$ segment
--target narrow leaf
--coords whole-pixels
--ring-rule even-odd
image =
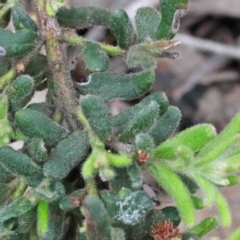
[[[159,146],[156,150],[156,156],[159,157],[163,158],[167,158],[167,159],[175,157],[176,153],[175,149],[180,145],[185,145],[195,151],[197,151],[203,147],[203,146],[216,136],[216,132],[215,128],[212,125],[208,124],[200,124],[193,127],[187,129],[183,131],[174,137],[165,142]]]
[[[170,106],[164,114],[158,118],[154,124],[149,131],[148,134],[153,138],[155,145],[158,145],[163,142],[166,141],[175,130],[177,127],[179,123],[181,118],[181,114],[180,110],[176,107]]]
[[[105,51],[97,44],[93,42],[87,41],[84,44],[82,56],[87,68],[92,72],[99,72],[104,71],[108,68],[109,64],[109,58]]]
[[[77,8],[73,7],[69,8],[65,7],[60,8],[56,15],[58,21],[62,26],[77,29],[75,28],[80,29],[89,27],[93,25],[101,25],[108,26],[109,24],[111,14],[107,9],[98,7],[92,7],[94,6],[90,7],[85,7]]]
[[[102,99],[106,102],[116,99],[122,99],[131,100],[139,97],[142,95],[150,88],[154,81],[154,74],[151,70],[138,73],[130,74],[126,75],[117,73],[96,73],[89,76],[88,82],[79,85],[79,92],[84,95],[89,94],[96,95]]]
[[[45,235],[47,231],[49,222],[49,210],[48,203],[44,201],[40,201],[38,204],[38,209],[37,226],[38,236],[41,238],[43,238]]]
[[[182,219],[187,226],[191,226],[193,225],[195,221],[194,208],[190,194],[190,193],[186,187],[177,175],[167,167],[163,164],[159,163],[161,164],[155,165],[157,164],[149,164],[148,163],[147,168],[152,175],[160,185],[170,196],[174,198],[178,207]]]
[[[188,0],[174,0],[170,1],[166,0],[159,0],[160,4],[161,12],[162,16],[161,21],[158,27],[157,34],[157,38],[160,39],[169,39],[173,38],[174,34],[177,32],[180,25],[180,18],[184,13],[188,6]]]
[[[101,200],[96,196],[88,196],[87,198],[86,196],[83,206],[84,212],[86,220],[87,232],[87,238],[93,240],[99,240],[99,239],[103,240],[107,240],[111,239],[111,226],[110,219],[108,215],[108,213]]]
[[[194,233],[199,237],[202,237],[212,230],[218,226],[218,221],[216,217],[210,217],[206,218],[197,225],[193,227],[190,231]]]
[[[135,21],[137,30],[138,40],[140,42],[152,40],[155,40],[156,38],[156,33],[161,20],[161,17],[159,13],[155,9],[148,7],[144,7],[146,8],[142,8],[138,9],[137,13],[135,17]]]
[[[117,9],[114,13],[111,14],[110,21],[110,29],[112,33],[113,33],[117,40],[118,46],[123,49],[128,48],[128,47],[131,43],[133,39],[133,33],[134,33],[132,24],[125,10],[121,9]]]
[[[41,170],[39,166],[34,163],[28,156],[20,152],[15,150],[12,148],[8,146],[3,146],[5,147],[0,148],[0,164],[10,172],[13,174],[21,175],[25,176],[29,176],[37,173]]]
[[[96,96],[91,95],[87,95],[81,102],[82,109],[84,114],[88,121],[92,129],[96,134],[98,137],[104,141],[105,141],[111,138],[113,128],[112,126],[112,122],[110,112],[108,108],[101,99]]]
[[[69,172],[76,166],[85,159],[89,150],[89,145],[87,133],[83,131],[77,131],[75,132],[65,139],[59,142],[56,147],[51,153],[49,158],[47,162],[44,164],[43,169],[45,176],[49,177],[62,179],[62,178],[66,177]]]
[[[34,22],[27,13],[24,9],[20,3],[16,3],[12,8],[12,16],[13,24],[16,30],[20,30],[25,29],[33,31],[37,31],[37,28],[35,23]]]
[[[42,138],[47,146],[51,146],[55,145],[58,141],[66,137],[67,135],[67,131],[62,127],[50,119],[48,118],[43,114],[34,110],[28,109],[22,109],[16,113],[15,118],[17,124],[23,134],[30,138]]]

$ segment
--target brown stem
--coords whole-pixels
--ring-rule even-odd
[[[40,31],[42,38],[46,40],[46,49],[49,66],[52,72],[52,76],[54,85],[54,92],[56,96],[57,101],[56,102],[57,106],[64,114],[69,125],[72,130],[77,130],[78,126],[73,114],[78,105],[75,96],[74,86],[73,85],[67,63],[63,48],[59,41],[62,35],[62,30],[59,25],[55,18],[48,15],[45,9],[45,5],[43,0],[35,0],[35,4],[37,13],[38,23]]]

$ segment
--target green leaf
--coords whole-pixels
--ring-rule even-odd
[[[187,226],[191,226],[193,225],[195,221],[194,208],[190,194],[190,193],[179,177],[172,171],[162,163],[161,163],[157,165],[152,163],[147,165],[147,168],[152,175],[164,190],[175,200],[182,219]]]
[[[64,221],[64,215],[63,211],[60,210],[58,204],[55,203],[57,202],[52,202],[54,203],[49,204],[48,208],[49,212],[48,221],[47,230],[44,236],[42,236],[41,240],[55,240],[61,238]]]
[[[205,196],[205,200],[204,201],[205,205],[210,206],[215,202],[216,193],[216,189],[214,185],[209,181],[205,178],[200,175],[201,174],[194,173],[193,175],[192,173],[192,177],[198,185],[203,192]]]
[[[82,110],[90,125],[92,129],[96,134],[98,137],[104,141],[106,141],[111,138],[113,126],[112,128],[112,122],[110,112],[108,108],[101,99],[96,96],[90,95],[86,95],[81,102]]]
[[[70,171],[81,162],[84,160],[88,153],[90,147],[87,133],[83,131],[77,131],[73,133],[70,136],[63,140],[58,143],[56,147],[51,153],[48,160],[44,165],[43,167],[44,175],[48,177],[57,178],[61,179],[67,176]]]
[[[24,29],[22,30],[18,30],[14,33],[8,30],[4,30],[0,29],[0,47],[2,47],[6,52],[6,56],[11,57],[9,58],[15,57],[19,57],[24,55],[31,50],[32,50],[35,44],[35,41],[37,37],[37,33],[35,32]]]
[[[111,240],[126,240],[125,235],[125,233],[123,229],[119,228],[111,228]]]
[[[20,152],[15,150],[8,146],[5,146],[0,148],[0,164],[10,172],[14,174],[26,176],[29,176],[37,173],[40,172],[40,167],[39,167],[26,155]]]
[[[202,148],[199,153],[198,156],[201,157],[205,156],[206,154],[210,152],[215,148],[219,146],[222,142],[226,141],[226,139],[230,138],[240,133],[240,113],[238,113],[231,121],[225,129],[216,137]]]
[[[27,74],[31,76],[34,80],[35,85],[41,84],[40,83],[46,76],[47,70],[48,72],[48,63],[46,55],[38,54],[32,58],[30,63],[26,66],[25,70],[25,74]]]
[[[2,209],[0,211],[0,222],[3,222],[10,219],[14,217],[18,217],[29,211],[34,208],[35,204],[34,204],[29,200],[23,197],[21,197],[19,198],[8,205]]]
[[[182,240],[200,240],[196,234],[191,232],[184,232],[182,235]]]
[[[17,228],[15,230],[16,232],[23,233],[29,233],[29,232],[31,228],[35,222],[36,215],[36,211],[35,208],[34,208],[29,211],[23,214],[17,218],[17,224],[16,222]]]
[[[142,95],[150,88],[154,81],[154,74],[151,70],[138,73],[130,74],[126,75],[117,73],[97,73],[90,75],[87,83],[80,84],[79,88],[79,92],[84,95],[89,94],[98,95],[96,96],[100,97],[103,101],[108,102],[115,99],[122,99],[131,100],[139,97]]]
[[[68,8],[64,7],[59,9],[56,15],[58,21],[61,26],[66,27],[77,29],[75,28],[80,29],[89,27],[93,25],[101,25],[108,26],[109,24],[111,14],[107,9],[98,7],[95,7],[91,6],[93,7],[89,7],[73,8],[75,7]]]
[[[14,175],[10,172],[2,165],[0,163],[0,183],[7,183],[11,180],[13,179]]]
[[[11,11],[10,4],[0,4],[0,10],[2,14],[0,18],[0,28],[4,28],[7,27],[7,26],[9,23],[11,15]],[[3,1],[1,2],[0,0],[0,3],[4,3],[7,1]]]
[[[153,150],[155,146],[152,138],[149,134],[139,133],[141,134],[136,135],[135,141],[135,145],[138,150],[142,150],[146,152],[147,153],[151,153]]]
[[[1,55],[0,60],[0,77],[1,77],[9,70],[11,66],[11,62],[10,61],[7,57],[2,57]]]
[[[59,205],[60,207],[63,211],[67,211],[80,207],[85,196],[86,196],[86,192],[85,189],[80,189],[71,193],[70,195],[66,196],[60,201]]]
[[[9,99],[10,105],[10,110],[13,112],[15,112],[21,109],[22,108],[29,102],[32,97],[34,93],[34,82],[33,78],[28,75],[21,75],[17,77],[7,89],[6,91]]]
[[[216,217],[210,217],[206,218],[197,225],[193,227],[190,231],[194,233],[199,237],[202,237],[212,230],[218,226],[218,221]]]
[[[10,196],[12,191],[7,184],[0,183],[0,205],[2,205],[2,204],[6,199],[7,198]]]
[[[38,138],[34,138],[27,144],[27,148],[30,155],[33,160],[37,163],[42,163],[46,161],[48,156],[47,149],[45,148],[43,140]]]
[[[51,118],[54,112],[55,108],[52,104],[51,106],[48,102],[40,102],[38,103],[33,103],[28,105],[27,108],[41,113],[45,115],[49,118]]]
[[[160,4],[162,18],[157,31],[156,36],[157,34],[157,39],[171,39],[175,35],[178,30],[180,23],[180,18],[184,13],[188,6],[188,0],[174,0],[170,1],[166,0],[159,0]]]
[[[153,124],[159,115],[158,106],[156,102],[151,102],[145,107],[147,108],[143,108],[133,116],[133,119],[132,119],[124,125],[118,128],[118,135],[120,140],[123,141],[128,141],[133,140],[136,135],[136,134],[141,133],[147,132]]]
[[[129,18],[125,10],[121,9],[117,9],[116,11],[111,14],[110,21],[110,30],[114,35],[116,37],[118,46],[123,49],[128,48],[131,43],[133,39],[133,34],[134,32],[133,27]]]
[[[132,165],[131,165],[126,169],[127,171],[128,176],[130,179],[131,183],[131,187],[134,189],[140,189],[142,187],[143,183],[143,178],[141,170],[136,161],[133,161]]]
[[[87,68],[92,72],[100,72],[104,71],[108,68],[109,64],[109,58],[105,51],[97,44],[93,42],[87,41],[85,41],[84,44],[82,55]]]
[[[47,146],[51,146],[55,145],[59,141],[67,136],[67,131],[62,127],[54,122],[43,114],[39,112],[29,109],[22,109],[16,113],[15,118],[17,124],[20,129],[24,135],[30,138],[42,138]]]
[[[87,196],[84,201],[83,206],[84,214],[86,219],[87,233],[87,239],[95,240],[99,240],[99,239],[103,240],[107,240],[111,239],[111,225],[109,216],[107,211],[103,203],[98,196]]]
[[[156,120],[154,124],[151,128],[148,133],[153,139],[155,144],[158,145],[163,142],[167,140],[169,137],[176,129],[179,124],[181,118],[181,114],[180,110],[176,107],[170,106],[165,113]]]
[[[128,122],[131,121],[137,113],[143,109],[144,109],[152,102],[156,102],[158,105],[159,116],[163,115],[166,111],[169,105],[169,102],[164,92],[156,92],[152,94],[148,96],[147,96],[139,103],[122,111],[122,112],[117,115],[113,117],[113,123],[114,127],[119,127],[125,125],[127,121]]]
[[[163,143],[156,149],[156,156],[162,158],[170,159],[176,156],[176,152],[175,150],[178,146],[183,145],[184,145],[190,148],[194,151],[197,151],[207,144],[208,142],[216,136],[216,131],[214,127],[212,125],[208,124],[199,124],[195,126],[194,126],[183,131],[174,137]]]
[[[120,155],[113,154],[111,153],[107,153],[107,158],[109,161],[110,165],[117,167],[125,167],[129,165],[131,165],[132,161],[131,160],[125,153],[121,153]]]
[[[231,212],[230,212],[228,204],[226,200],[223,196],[218,190],[216,193],[216,205],[218,209],[221,221],[221,225],[226,228],[231,226]]]
[[[211,152],[210,152],[201,158],[196,161],[195,166],[196,167],[200,167],[206,164],[208,164],[215,160],[225,153],[226,152],[228,153],[231,148],[232,147],[239,141],[240,137],[240,135],[236,135],[227,139],[217,146],[215,148],[211,149]]]
[[[136,29],[137,29],[138,41],[140,42],[158,39],[156,37],[156,33],[161,20],[161,16],[160,15],[155,9],[149,7],[145,7],[143,8],[138,9],[137,13],[135,17]]]
[[[20,3],[16,3],[12,8],[12,16],[13,24],[15,28],[15,30],[19,30],[26,29],[32,31],[37,31],[37,28],[35,23],[29,16]]]
[[[37,229],[38,235],[41,239],[42,238],[45,236],[48,229],[49,219],[49,207],[47,202],[45,201],[40,201],[38,204],[38,210],[37,225]]]
[[[121,191],[125,190],[127,189],[122,189],[119,193],[117,192],[103,190],[101,194],[102,199],[107,209],[112,220],[114,225],[119,226],[119,227],[128,225],[129,226],[133,226],[140,222],[143,218],[144,219],[148,211],[153,207],[153,203],[149,197],[148,197],[144,191],[138,191],[132,192],[128,189],[121,197]]]
[[[231,234],[228,238],[228,240],[235,240],[240,238],[240,228],[239,228]]]
[[[129,68],[140,67],[144,68],[142,69],[147,69],[153,67],[155,67],[158,56],[159,57],[163,54],[164,50],[155,43],[143,43],[141,44],[137,44],[130,47],[128,52],[127,54],[126,63]]]

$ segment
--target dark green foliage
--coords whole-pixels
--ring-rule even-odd
[[[27,13],[24,9],[20,3],[16,3],[12,8],[12,16],[13,24],[16,30],[20,30],[25,29],[33,31],[37,31],[36,25],[33,20],[29,17]]]
[[[35,32],[24,29],[22,30],[18,30],[14,33],[8,30],[4,30],[0,29],[0,46],[5,49],[3,50],[7,53],[5,55],[11,58],[14,57],[19,57],[25,54],[31,50],[33,49],[35,41],[37,37],[37,33]]]
[[[19,75],[21,76],[17,77],[9,87],[7,90],[7,93],[9,98],[10,106],[10,110],[13,112],[15,112],[19,110],[23,107],[29,102],[32,97],[34,93],[34,82],[33,78],[28,75]]]
[[[33,160],[37,163],[42,163],[46,161],[47,159],[47,149],[45,148],[43,140],[38,138],[34,138],[27,144],[27,148],[30,155]]]
[[[14,175],[10,172],[1,164],[0,165],[0,183],[6,183],[10,181],[13,177]]]
[[[21,197],[14,201],[6,207],[4,209],[0,210],[0,222],[3,222],[12,218],[21,216],[22,215],[26,213],[32,209],[33,209],[35,205],[30,201],[24,197]]]
[[[25,70],[25,74],[27,74],[31,76],[34,80],[35,85],[38,85],[46,76],[47,70],[48,72],[48,67],[47,60],[46,56],[41,54],[37,54],[26,67]]]
[[[0,77],[4,75],[9,69],[11,65],[11,63],[9,59],[5,57],[0,57]]]
[[[17,124],[20,129],[23,133],[25,135],[31,139],[32,138],[39,138],[43,139],[46,145],[49,146],[55,145],[56,143],[67,136],[67,131],[59,125],[54,122],[41,113],[34,110],[26,109],[22,109],[16,113],[15,118]]]
[[[9,188],[7,184],[0,183],[0,204],[1,204],[5,201],[7,197],[9,197],[11,193],[11,189]]]
[[[129,47],[133,39],[133,27],[129,18],[126,12],[122,9],[118,9],[113,13],[111,14],[110,23],[110,28],[111,32],[115,35],[119,47],[124,49]]]
[[[8,146],[6,146],[0,148],[0,164],[10,172],[14,174],[26,176],[29,176],[35,174],[40,171],[40,168],[26,155],[20,152],[15,150]]]
[[[5,28],[9,23],[11,14],[11,10],[9,6],[4,12],[4,13],[0,18],[0,28]],[[7,6],[3,5],[1,7],[0,5],[0,10],[1,10],[5,7]],[[6,1],[0,1],[0,3],[4,3]]]
[[[134,106],[123,111],[117,115],[113,117],[113,123],[114,127],[123,127],[126,123],[130,121],[143,109],[147,108],[148,105],[152,102],[157,103],[158,105],[159,116],[163,114],[167,109],[169,104],[168,99],[167,99],[165,94],[161,92],[156,92],[146,97],[139,103]]]
[[[104,50],[101,49],[99,45],[93,42],[87,41],[86,41],[83,48],[83,59],[85,63],[87,68],[92,72],[99,72],[104,71],[108,68],[109,64],[109,60],[108,56]]]
[[[161,12],[162,16],[161,21],[158,27],[157,34],[157,39],[171,39],[175,35],[178,30],[180,22],[180,17],[181,17],[188,6],[188,0],[173,0],[170,2],[167,0],[159,0],[161,8]]]
[[[180,43],[172,39],[179,27],[179,22],[188,4],[188,0],[160,0],[157,8],[144,7],[137,10],[134,28],[125,10],[117,9],[112,12],[100,7],[63,7],[63,0],[33,0],[33,14],[36,18],[36,24],[18,1],[8,0],[0,0],[0,174],[0,239],[9,240],[61,240],[133,240],[168,239],[169,231],[178,236],[178,226],[182,220],[187,228],[181,239],[193,240],[201,238],[218,225],[217,217],[210,217],[195,225],[195,210],[214,205],[218,209],[220,224],[224,227],[230,226],[231,220],[228,204],[219,190],[219,186],[230,186],[239,183],[240,157],[240,113],[218,136],[214,127],[209,124],[200,124],[174,134],[182,115],[178,108],[170,105],[165,93],[149,91],[155,80],[155,69],[159,57],[176,58],[177,54],[171,49]],[[109,45],[109,38],[105,38],[100,42],[84,38],[85,32],[96,25],[103,25],[115,38],[116,45]],[[175,201],[177,207],[161,207],[162,196],[158,193],[161,188]],[[108,72],[112,67],[112,59],[120,58],[126,63],[124,72]],[[34,93],[43,89],[47,91],[46,101],[33,103],[26,107]],[[114,100],[126,100],[129,107],[124,110],[115,108]],[[9,22],[12,15],[13,31],[3,29]],[[236,231],[229,239],[233,240],[238,239],[240,230]],[[164,227],[162,231],[152,236],[157,227]],[[15,150],[17,140],[25,142]],[[80,48],[72,54],[68,51],[73,47]],[[196,193],[202,191],[201,199]]]
[[[155,144],[158,145],[168,139],[170,135],[174,132],[178,125],[181,117],[181,113],[179,109],[175,107],[170,106],[164,114],[158,118],[148,133],[153,139]]]
[[[161,16],[160,15],[155,9],[147,7],[143,8],[139,8],[135,17],[136,26],[137,30],[138,40],[140,42],[154,40],[156,39],[156,33],[161,20]]]
[[[78,190],[73,192],[69,195],[65,197],[61,200],[59,204],[60,208],[64,211],[68,211],[74,209],[74,208],[78,208],[82,203],[83,200],[86,195],[86,191],[82,189]]]
[[[76,166],[85,159],[89,150],[88,136],[87,136],[86,132],[82,131],[77,131],[70,135],[70,136],[63,140],[58,143],[55,149],[50,155],[48,160],[44,165],[43,169],[45,176],[49,177],[62,179],[62,178],[66,177],[68,173],[72,170],[72,168]]]
[[[109,24],[111,14],[107,9],[98,7],[72,8],[68,8],[64,7],[59,9],[56,16],[59,23],[64,27],[77,28],[79,29],[89,27],[93,25],[101,25],[108,26]]]
[[[143,109],[135,114],[134,118],[132,119],[124,125],[118,128],[118,135],[120,140],[123,141],[128,141],[134,139],[135,135],[141,132],[147,132],[157,118],[159,114],[158,110],[158,106],[156,102],[150,102],[150,104],[146,106],[146,109]]]
[[[86,219],[87,229],[86,236],[87,234],[87,239],[96,240],[102,239],[103,240],[107,240],[111,239],[111,230],[110,219],[107,211],[102,201],[96,196],[89,196],[85,198],[83,205],[84,214]]]
[[[154,81],[154,73],[151,71],[139,72],[141,73],[131,74],[126,75],[115,73],[96,73],[89,76],[88,83],[85,83],[79,86],[79,92],[84,95],[91,94],[99,96],[103,101],[108,102],[115,99],[124,99],[129,100],[137,98],[144,94],[151,86]]]
[[[88,95],[82,100],[81,104],[83,112],[89,123],[91,127],[98,137],[104,141],[106,141],[111,138],[112,130],[112,122],[109,110],[108,108],[101,99],[93,95]]]
[[[143,219],[144,219],[147,213],[153,206],[153,202],[149,198],[144,191],[137,191],[133,192],[127,189],[123,188],[119,192],[109,191],[102,191],[101,196],[111,218],[112,223],[116,226],[122,227],[123,226],[133,226],[139,223]]]

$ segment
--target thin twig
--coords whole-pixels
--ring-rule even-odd
[[[175,40],[177,40],[181,41],[184,46],[184,44],[190,47],[204,51],[210,52],[224,56],[230,58],[240,59],[240,46],[231,46],[227,44],[224,44],[211,41],[195,37],[185,34],[180,34],[180,33],[176,35]]]

